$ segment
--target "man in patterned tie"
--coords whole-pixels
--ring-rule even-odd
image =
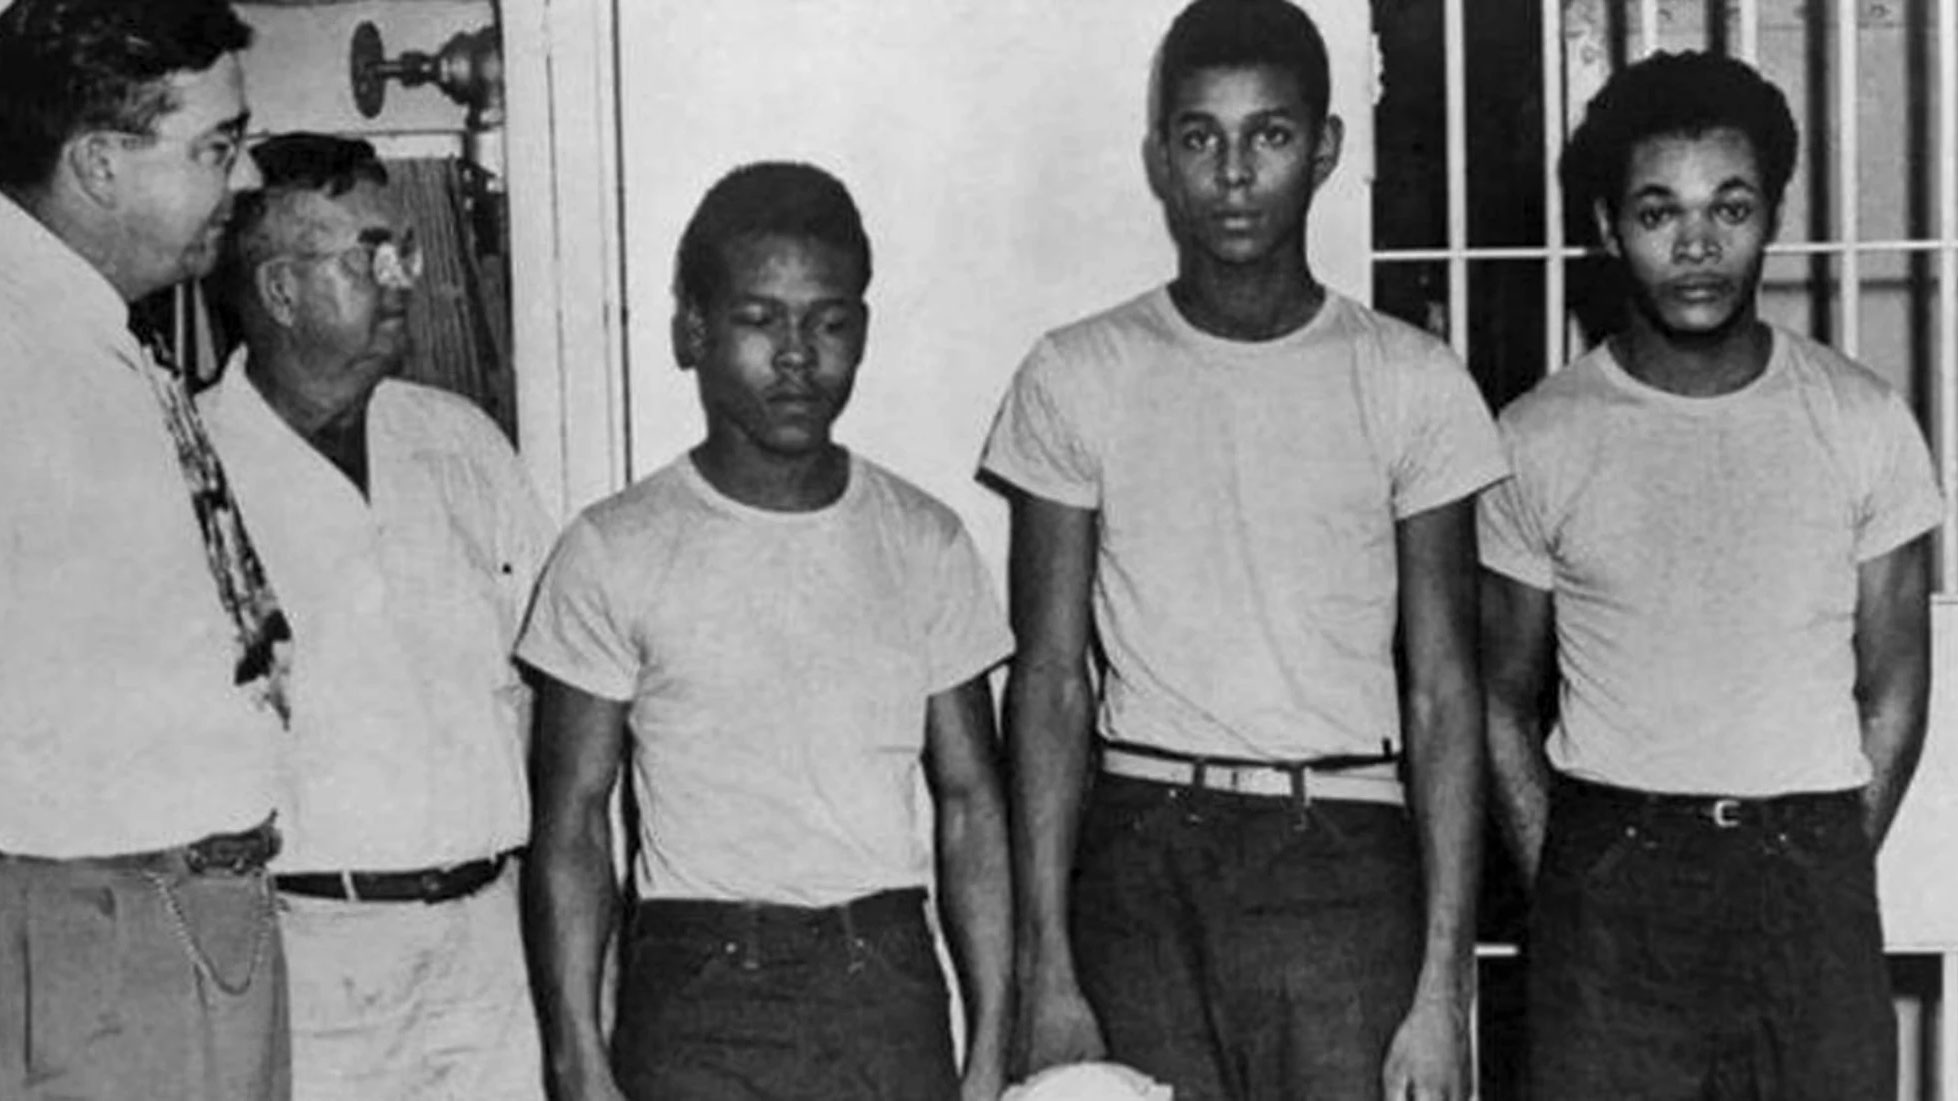
[[[239,56],[251,34],[223,0],[16,0],[0,17],[0,369],[0,621],[0,950],[0,1098],[103,1101],[282,1101],[288,1093],[284,962],[264,865],[278,845],[270,825],[284,749],[284,618],[181,380],[127,331],[128,304],[209,270],[235,192],[256,184],[252,162],[237,155],[247,121]]]

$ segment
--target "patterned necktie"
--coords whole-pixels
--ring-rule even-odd
[[[197,414],[185,380],[164,344],[135,324],[130,325],[149,353],[141,369],[158,401],[172,439],[205,546],[207,561],[222,603],[235,626],[240,652],[234,671],[234,683],[246,689],[259,705],[273,710],[286,727],[290,721],[288,691],[291,657],[291,631],[251,542],[218,457]]]

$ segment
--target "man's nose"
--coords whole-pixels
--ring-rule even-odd
[[[1218,178],[1221,185],[1228,187],[1243,186],[1252,181],[1254,175],[1250,150],[1247,142],[1225,141],[1219,153]]]
[[[234,193],[255,190],[262,188],[263,180],[255,160],[249,153],[241,151],[234,159],[227,181],[228,189]]]
[[[1674,244],[1674,257],[1680,261],[1707,262],[1719,259],[1721,255],[1721,245],[1719,231],[1710,218],[1694,216],[1686,218],[1681,225]]]

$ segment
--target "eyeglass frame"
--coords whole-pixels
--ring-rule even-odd
[[[354,252],[366,252],[366,263],[353,269],[377,285],[389,289],[409,290],[415,288],[425,271],[425,256],[411,226],[398,241],[391,235],[359,240],[346,248],[330,251],[288,253],[267,259],[267,263],[285,260],[312,262],[329,259],[343,261]]]

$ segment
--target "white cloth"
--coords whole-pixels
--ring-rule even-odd
[[[274,869],[281,872],[412,869],[477,859],[522,844],[527,835],[527,694],[510,656],[529,592],[555,532],[512,448],[487,416],[463,398],[431,387],[383,380],[370,399],[367,428],[369,496],[276,415],[246,376],[242,351],[199,404],[268,574],[277,590],[294,634],[292,797],[280,815],[286,846]]]
[[[852,455],[847,488],[837,502],[813,512],[785,513],[749,508],[716,492],[684,457],[586,512],[565,533],[548,567],[517,654],[544,673],[597,697],[629,702],[641,840],[636,884],[642,897],[687,897],[824,906],[880,890],[925,884],[932,874],[918,796],[927,700],[983,673],[1011,651],[1010,633],[978,554],[956,514],[927,494],[866,459]]]
[[[1185,752],[1278,760],[1336,753],[1376,753],[1401,735],[1391,647],[1398,618],[1395,522],[1470,495],[1506,472],[1491,417],[1465,369],[1447,348],[1425,334],[1332,293],[1311,324],[1271,342],[1230,342],[1193,328],[1162,289],[1050,334],[1035,345],[1005,398],[984,453],[983,469],[1035,496],[1099,513],[1100,536],[1093,608],[1109,668],[1100,727],[1106,736]]]
[[[518,869],[512,864],[498,880],[472,896],[440,904],[348,902],[284,895],[281,920],[291,992],[293,1101],[542,1101],[544,1094],[540,1039],[527,975],[519,922]]]
[[[1088,1062],[1048,1068],[1006,1091],[999,1101],[1173,1101],[1174,1093],[1172,1089],[1127,1066],[1104,1062]]]
[[[0,776],[0,850],[54,858],[125,853],[171,846],[262,822],[279,801],[279,756],[290,740],[277,718],[233,683],[238,650],[233,624],[220,602],[176,452],[143,371],[155,369],[127,328],[127,307],[103,276],[10,200],[0,201],[0,510]]]
[[[1501,423],[1516,477],[1481,500],[1481,560],[1491,569],[1553,595],[1563,706],[1547,749],[1554,768],[1585,779],[1644,790],[1755,795],[1855,788],[1870,776],[1853,697],[1857,568],[1936,526],[1942,509],[1923,436],[1902,400],[1869,371],[1808,338],[1776,329],[1770,362],[1758,380],[1730,395],[1693,399],[1660,391],[1627,375],[1605,346],[1592,351],[1505,409]]]

